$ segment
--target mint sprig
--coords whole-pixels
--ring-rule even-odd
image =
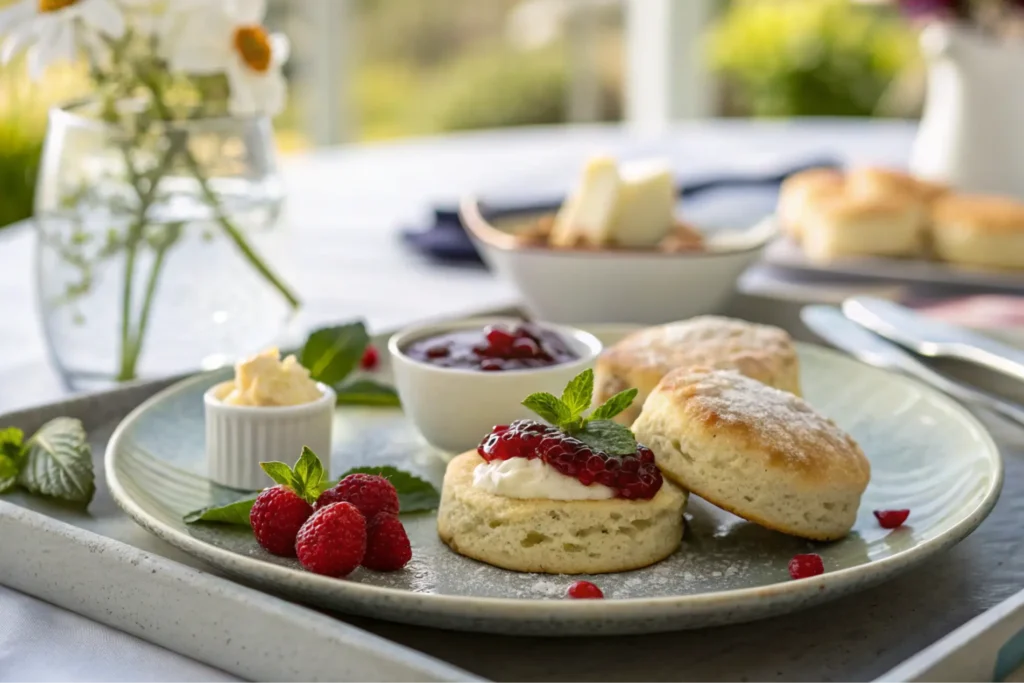
[[[328,481],[320,459],[309,448],[304,448],[302,454],[293,468],[279,462],[261,463],[261,467],[276,483],[289,487],[312,504],[321,493],[349,475],[359,473],[380,475],[389,480],[397,490],[401,514],[425,511],[436,509],[440,501],[440,493],[433,485],[419,477],[391,466],[373,466],[351,468],[334,481]],[[249,526],[249,514],[256,497],[251,495],[228,503],[208,507],[188,513],[183,519],[188,524],[203,522]]]
[[[302,350],[298,352],[300,363],[309,370],[312,379],[330,386],[336,391],[338,405],[356,405],[394,407],[401,406],[397,394],[393,388],[365,378],[349,380],[350,375],[356,370],[363,355],[370,344],[370,338],[363,322],[357,321],[318,329],[310,334]]]
[[[0,494],[9,491],[17,486],[31,493],[87,505],[95,493],[94,475],[91,451],[84,428],[79,420],[61,417],[44,424],[27,442],[21,430],[13,427],[0,430]]]
[[[546,392],[532,394],[521,403],[548,422],[593,448],[613,456],[622,456],[635,453],[637,446],[635,435],[626,427],[610,420],[626,410],[636,398],[638,392],[635,388],[618,393],[599,406],[588,416],[584,415],[593,401],[594,375],[592,369],[588,369],[569,382],[560,398]]]

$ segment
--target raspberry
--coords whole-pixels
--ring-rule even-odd
[[[587,581],[578,581],[569,586],[567,593],[568,597],[576,599],[599,599],[604,598],[603,593],[599,587],[592,583]]]
[[[382,572],[397,571],[406,565],[411,558],[412,554],[410,543],[404,527],[398,517],[391,514],[383,513],[375,516],[369,523],[367,529],[367,542],[366,553],[361,565],[369,569]]]
[[[519,420],[506,427],[496,428],[480,444],[477,451],[485,461],[506,460],[513,457],[540,458],[561,473],[575,478],[585,485],[598,483],[615,489],[617,497],[628,499],[650,499],[661,489],[663,479],[652,452],[640,444],[635,455],[617,457],[592,449],[581,441],[553,427],[529,420]]]
[[[265,549],[272,554],[286,557],[295,556],[295,547],[296,537],[300,529],[313,513],[313,507],[290,489],[279,485],[264,490],[257,497],[250,511],[250,523],[257,541]]]
[[[375,369],[378,367],[380,359],[378,350],[374,346],[370,345],[366,347],[366,348],[360,361],[360,366],[363,371],[370,371]]]
[[[820,556],[816,554],[798,554],[791,559],[788,566],[789,572],[792,579],[801,579],[816,576],[824,573],[824,569],[822,560]]]
[[[346,502],[339,502],[318,509],[299,530],[295,543],[295,551],[302,566],[312,572],[329,576],[342,577],[350,573],[361,564],[366,551],[367,535],[365,519],[356,507]]]
[[[358,473],[348,475],[332,488],[322,492],[315,504],[317,509],[339,502],[347,502],[355,506],[368,520],[381,513],[398,515],[400,506],[396,489],[386,478],[376,475]]]
[[[881,527],[887,529],[894,529],[903,525],[910,515],[910,509],[901,509],[899,510],[877,510],[873,512]]]

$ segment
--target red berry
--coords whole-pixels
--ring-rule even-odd
[[[790,560],[788,567],[791,578],[798,579],[813,577],[824,573],[824,568],[822,560],[820,556],[816,554],[798,554]]]
[[[347,502],[355,506],[368,520],[381,513],[396,515],[399,513],[399,499],[395,488],[386,478],[376,475],[359,473],[346,476],[338,484],[322,493],[316,502],[317,509],[339,502]]]
[[[302,566],[312,572],[329,576],[342,577],[350,573],[361,564],[366,551],[367,532],[365,519],[356,507],[346,502],[339,502],[318,509],[299,530],[295,543],[295,551]]]
[[[293,491],[280,485],[263,490],[257,497],[250,511],[250,523],[257,541],[264,549],[273,554],[286,557],[295,556],[295,547],[296,537],[300,529],[313,513],[313,507]]]
[[[587,581],[578,581],[569,586],[567,593],[569,598],[580,599],[599,599],[604,598],[603,593],[599,587],[592,583]]]
[[[385,513],[375,516],[369,523],[367,529],[367,541],[366,552],[362,562],[363,566],[369,569],[382,572],[396,571],[404,567],[412,557],[411,545],[403,525],[397,516]]]
[[[489,326],[484,329],[484,334],[490,346],[494,351],[503,352],[507,351],[516,340],[515,336],[507,330],[499,326]]]
[[[881,527],[887,529],[894,529],[904,525],[910,514],[910,509],[901,509],[899,510],[877,510],[873,512]]]
[[[450,354],[450,350],[448,346],[439,344],[439,345],[432,346],[426,349],[425,354],[428,358],[441,358],[446,357]]]
[[[511,354],[516,357],[523,358],[531,358],[540,355],[540,348],[534,340],[527,338],[521,338],[516,340],[512,343],[511,350]]]
[[[368,371],[376,369],[379,364],[379,353],[374,346],[367,346],[360,361],[360,366],[362,370]]]

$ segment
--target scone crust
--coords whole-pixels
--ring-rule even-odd
[[[619,391],[635,387],[639,394],[631,407],[619,417],[619,422],[631,424],[639,415],[645,399],[667,373],[677,368],[700,367],[735,370],[758,381],[800,396],[798,356],[790,335],[780,328],[718,316],[700,316],[688,320],[645,329],[635,332],[603,352],[597,360],[595,371],[596,403],[602,402]]]
[[[522,572],[573,574],[593,574],[626,571],[645,567],[665,559],[680,547],[683,533],[683,516],[687,495],[668,480],[651,500],[558,501],[539,499],[514,499],[494,495],[473,486],[473,471],[483,460],[476,452],[470,451],[454,458],[447,467],[437,521],[439,537],[456,553],[499,567]]]
[[[699,369],[669,372],[649,399],[633,428],[639,440],[652,449],[664,474],[684,488],[741,517],[785,533],[817,540],[830,540],[844,537],[853,525],[861,498],[870,478],[870,465],[857,443],[830,420],[820,415],[798,396],[771,388],[731,371]]]

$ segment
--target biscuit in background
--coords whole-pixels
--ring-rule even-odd
[[[833,196],[843,193],[844,179],[842,172],[827,167],[802,171],[789,176],[781,185],[776,215],[783,232],[798,241],[801,239],[804,214],[808,205],[820,196]]]
[[[920,254],[924,247],[924,214],[919,201],[914,196],[894,194],[882,197],[848,195],[818,200],[804,215],[803,238],[804,252],[808,259],[820,263],[827,263],[837,258],[850,255],[909,256]]]
[[[924,180],[899,170],[879,167],[862,166],[851,169],[847,175],[847,189],[851,195],[862,197],[888,197],[896,195],[909,196],[921,202],[926,207],[950,191],[947,185]]]
[[[666,373],[680,367],[701,366],[736,370],[759,381],[796,394],[800,394],[798,357],[790,335],[781,328],[718,316],[700,316],[687,320],[643,329],[631,334],[601,353],[595,367],[595,401],[599,405],[617,392],[636,387],[639,393],[630,408],[617,417],[616,421],[629,425],[638,417],[645,400]]]
[[[733,371],[683,368],[667,374],[650,396],[633,428],[638,440],[651,449],[664,476],[711,503],[759,525],[791,535],[822,541],[844,538],[854,524],[862,495],[870,480],[870,464],[855,441],[796,395],[769,387]]]
[[[932,240],[933,249],[938,257],[948,262],[970,266],[1019,269],[1024,268],[1024,204],[1009,198],[981,195],[949,195],[937,201],[933,209]]]

